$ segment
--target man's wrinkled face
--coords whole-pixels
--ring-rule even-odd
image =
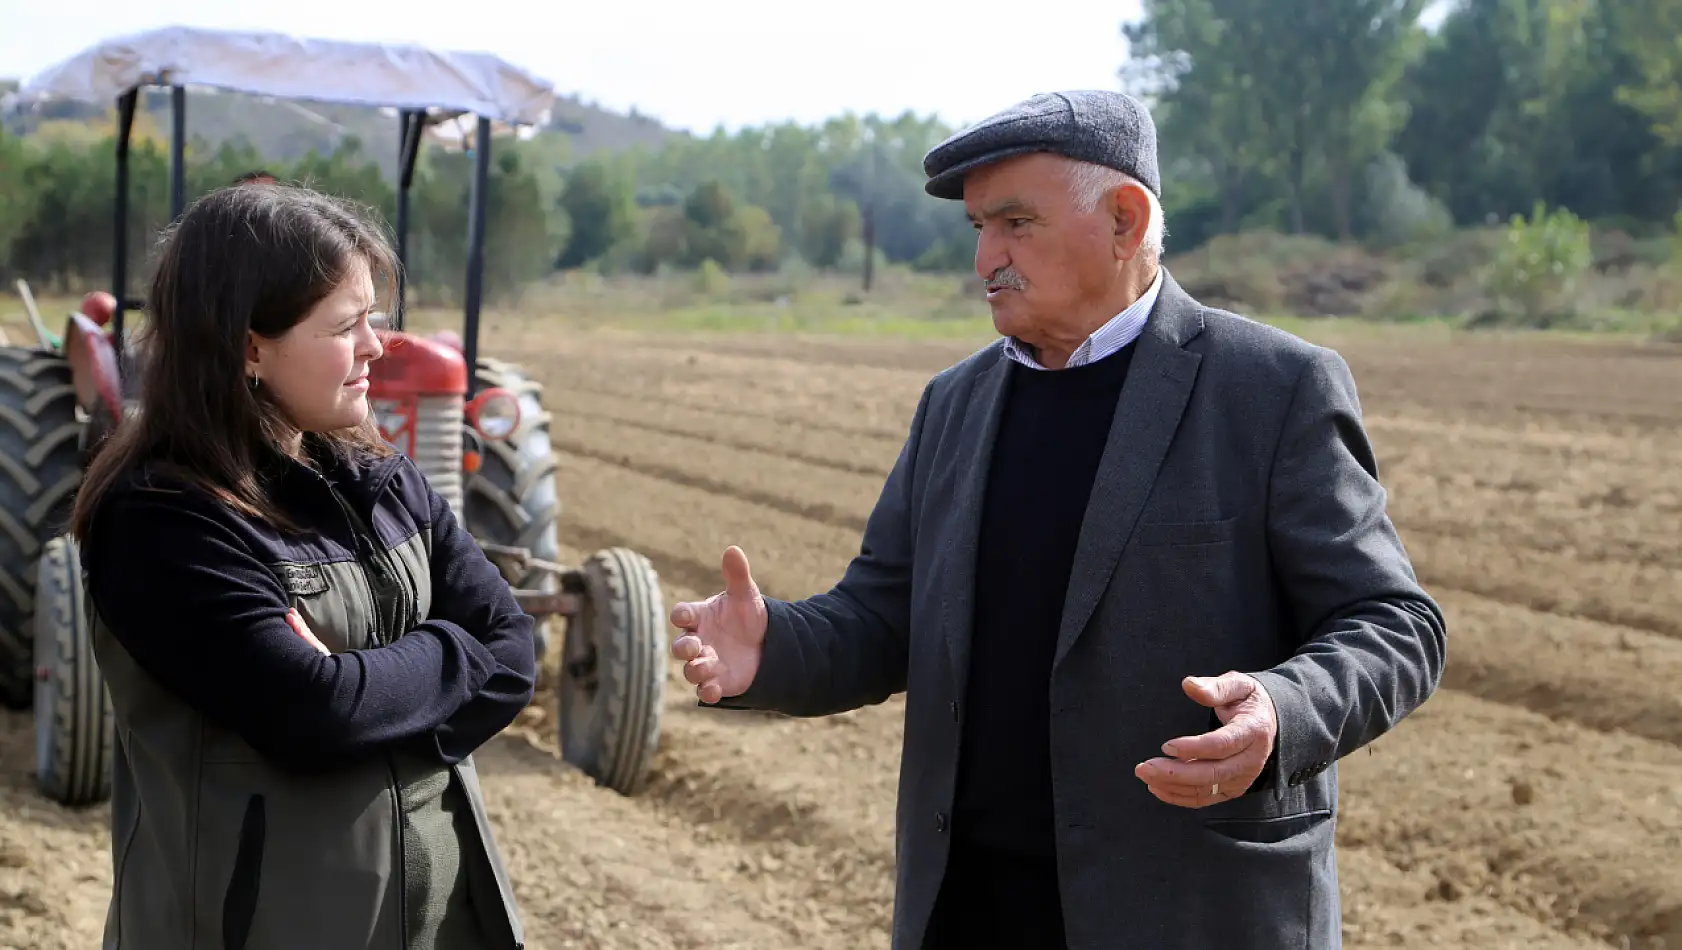
[[[1091,320],[1095,308],[1111,295],[1117,279],[1117,217],[1105,201],[1089,212],[1080,210],[1067,178],[1068,160],[1051,154],[1035,153],[984,166],[966,175],[963,204],[978,234],[975,264],[978,275],[987,282],[987,296],[997,331],[1038,347],[1056,346],[1072,337],[1071,350],[1090,331],[1078,329]]]

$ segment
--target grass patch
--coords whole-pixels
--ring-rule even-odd
[[[1248,235],[1221,239],[1169,261],[1171,272],[1195,297],[1321,343],[1353,339],[1451,340],[1460,335],[1627,343],[1649,341],[1682,342],[1682,306],[1669,306],[1670,297],[1682,294],[1666,280],[1646,280],[1642,262],[1623,263],[1591,279],[1571,315],[1548,326],[1476,325],[1480,304],[1476,275],[1494,237],[1465,231],[1439,243],[1379,255],[1310,238]],[[649,277],[572,272],[527,287],[517,300],[498,301],[483,309],[482,338],[492,345],[501,327],[518,327],[522,333],[573,333],[608,329],[655,334],[756,335],[955,342],[980,345],[996,336],[990,313],[974,276],[920,274],[892,265],[880,271],[867,294],[858,275],[808,272],[736,275],[668,273]],[[462,329],[462,309],[458,305],[417,307],[408,313],[411,330]],[[14,292],[0,296],[0,327],[15,344],[35,342],[20,299]],[[80,295],[36,298],[49,328],[58,333]]]

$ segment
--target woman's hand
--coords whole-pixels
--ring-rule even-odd
[[[295,608],[288,610],[286,617],[288,623],[296,634],[324,655],[330,654],[330,650],[316,638],[302,617]]]

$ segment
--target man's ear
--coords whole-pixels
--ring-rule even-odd
[[[1129,182],[1113,190],[1110,195],[1113,229],[1112,235],[1114,251],[1118,260],[1130,260],[1138,254],[1147,233],[1150,220],[1151,209],[1149,199],[1143,186]]]

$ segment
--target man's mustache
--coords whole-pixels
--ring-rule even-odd
[[[1025,279],[1011,267],[1004,267],[994,272],[988,280],[989,287],[993,287],[1022,290],[1026,284]]]

